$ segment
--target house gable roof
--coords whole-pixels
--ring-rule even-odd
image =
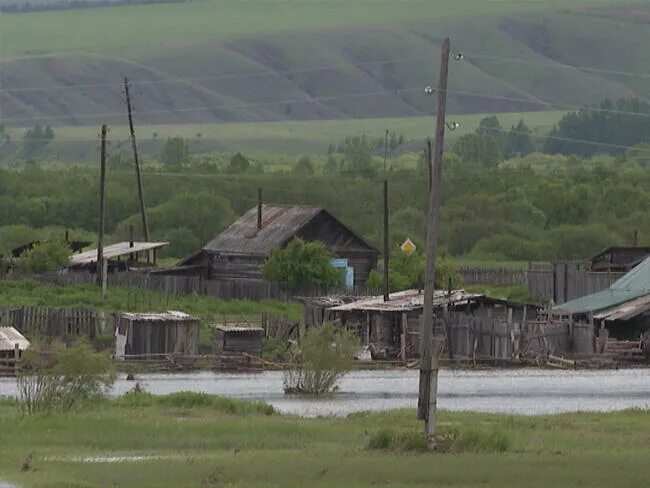
[[[311,222],[318,217],[322,217],[332,222],[349,235],[355,249],[377,252],[375,248],[353,230],[346,226],[324,208],[316,206],[300,206],[268,205],[264,204],[262,208],[262,229],[257,229],[257,206],[251,209],[229,227],[203,247],[204,251],[221,253],[266,256],[270,254],[273,250],[286,244]]]

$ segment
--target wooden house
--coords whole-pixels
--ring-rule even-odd
[[[204,278],[220,280],[261,280],[261,270],[266,260],[274,250],[285,246],[294,238],[322,242],[338,259],[337,265],[346,268],[347,285],[352,286],[364,286],[370,272],[376,265],[379,252],[359,234],[343,223],[324,208],[316,206],[297,206],[264,204],[250,210],[234,223],[211,241],[202,250],[180,263],[179,269],[201,269]]]
[[[492,298],[479,294],[469,293],[463,290],[436,291],[434,297],[434,311],[437,321],[447,320],[448,342],[446,347],[449,357],[466,358],[480,356],[496,359],[509,359],[514,353],[514,345],[510,338],[514,330],[526,322],[527,316],[534,317],[537,308],[533,305]],[[314,313],[313,306],[308,315],[314,318],[335,323],[355,331],[364,344],[371,346],[373,357],[409,359],[419,357],[420,348],[419,339],[421,317],[423,312],[424,294],[421,290],[407,290],[390,294],[387,302],[381,296],[369,297],[332,306],[321,313]],[[342,302],[348,301],[348,297],[341,297]]]
[[[650,255],[650,247],[646,246],[613,246],[605,249],[588,260],[589,270],[597,272],[627,272],[639,264]]]
[[[116,338],[115,355],[117,359],[162,359],[170,355],[185,356],[198,355],[198,340],[200,325],[200,320],[184,312],[169,311],[162,313],[125,313],[119,314],[116,320],[115,334]]]
[[[264,329],[256,327],[233,325],[219,325],[213,328],[213,352],[216,358],[216,364],[219,369],[261,369],[262,341],[264,334]]]

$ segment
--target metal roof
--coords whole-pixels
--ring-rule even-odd
[[[328,211],[319,206],[306,206],[274,205],[263,204],[262,209],[262,229],[257,229],[257,206],[251,209],[229,227],[202,248],[207,251],[239,254],[267,256],[275,249],[285,244],[293,237],[306,225],[319,214],[325,213],[359,240],[360,246],[374,251],[375,249],[357,233],[342,223]]]
[[[130,247],[130,242],[127,241],[105,246],[103,252],[104,258],[109,259],[127,255],[134,253],[158,249],[163,247],[169,245],[169,242],[134,242],[132,247]],[[93,249],[82,253],[72,255],[69,260],[69,265],[76,265],[89,264],[97,261],[97,249]]]
[[[563,303],[554,307],[554,310],[562,311],[570,313],[585,313],[601,311],[630,301],[646,295],[650,294],[650,258],[646,258],[645,260],[610,286],[608,289]]]
[[[17,330],[13,327],[0,327],[0,351],[13,351],[15,348],[15,344],[18,343],[20,351],[23,351],[30,347],[30,342]]]
[[[178,311],[165,311],[167,312],[155,313],[134,313],[126,312],[120,314],[120,318],[123,318],[136,321],[197,321],[199,319],[187,313]]]
[[[383,296],[376,296],[362,299],[349,303],[332,307],[327,310],[333,311],[408,311],[423,308],[424,302],[424,292],[420,290],[406,290],[389,294],[389,301],[384,302]],[[484,297],[486,295],[469,293],[464,290],[456,290],[452,291],[450,296],[448,291],[442,290],[438,290],[434,292],[434,308],[448,304],[460,304],[465,303],[471,300]]]

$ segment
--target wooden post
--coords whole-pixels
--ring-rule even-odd
[[[408,315],[406,312],[402,314],[402,325],[400,337],[400,356],[402,361],[406,362],[406,337],[408,329]]]
[[[389,216],[388,191],[388,181],[386,178],[383,183],[383,206],[384,214],[383,222],[384,226],[383,237],[384,270],[384,294],[383,298],[384,302],[388,302],[390,298],[389,275]]]
[[[106,137],[107,129],[106,125],[102,125],[101,132],[100,174],[100,190],[99,195],[100,199],[99,218],[98,246],[97,251],[97,284],[102,285],[102,264],[104,260],[103,256],[105,223],[105,189],[106,167]]]
[[[102,261],[102,284],[101,282],[102,290],[102,298],[104,301],[107,297],[107,286],[108,264],[108,259],[104,258]]]
[[[14,346],[14,371],[16,375],[19,373],[20,365],[19,361],[20,359],[20,348],[19,343],[15,343]]]
[[[428,137],[427,142],[427,159],[428,175],[429,191],[431,191],[433,182],[433,165],[432,146],[431,141]]]
[[[259,187],[257,191],[257,228],[259,231],[262,227],[262,187]]]
[[[422,357],[420,365],[420,375],[418,405],[418,418],[425,420],[425,431],[430,449],[435,445],[436,425],[437,383],[439,356],[440,354],[438,340],[434,351],[434,320],[433,309],[435,266],[437,247],[438,228],[441,199],[441,172],[444,138],[446,99],[450,43],[449,38],[445,38],[442,47],[440,73],[438,88],[438,101],[436,127],[436,133],[432,190],[429,192],[427,228],[427,253],[425,279],[425,288],[423,318],[423,324],[420,336],[422,341]]]
[[[125,76],[124,81],[125,92],[127,107],[131,142],[136,170],[136,174],[139,200],[144,237],[146,242],[150,241],[148,224],[144,199],[141,173],[138,155],[133,121],[128,79]]]

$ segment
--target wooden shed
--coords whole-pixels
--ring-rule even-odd
[[[650,247],[646,246],[613,246],[605,249],[588,260],[589,269],[592,271],[607,272],[628,272],[643,261],[647,257],[650,255]]]
[[[345,267],[349,286],[365,286],[370,271],[376,267],[379,252],[359,234],[344,224],[327,210],[317,206],[297,206],[264,204],[251,209],[228,228],[212,240],[201,250],[179,264],[183,268],[199,265],[205,270],[204,276],[210,279],[261,279],[261,270],[267,258],[275,249],[284,247],[294,238],[300,238],[306,241],[321,241],[338,259],[337,266]]]
[[[16,362],[29,347],[30,343],[18,330],[13,327],[0,327],[0,374],[13,374],[16,370]]]
[[[185,313],[176,311],[169,311],[162,313],[123,313],[118,315],[115,332],[116,338],[116,344],[115,355],[117,359],[161,359],[169,355],[190,356],[198,354],[198,340],[200,325],[199,319]]]
[[[264,336],[264,329],[257,327],[234,325],[219,325],[214,327],[213,332],[213,352],[216,358],[216,366],[223,369],[256,369],[261,367],[262,344],[262,340]]]

